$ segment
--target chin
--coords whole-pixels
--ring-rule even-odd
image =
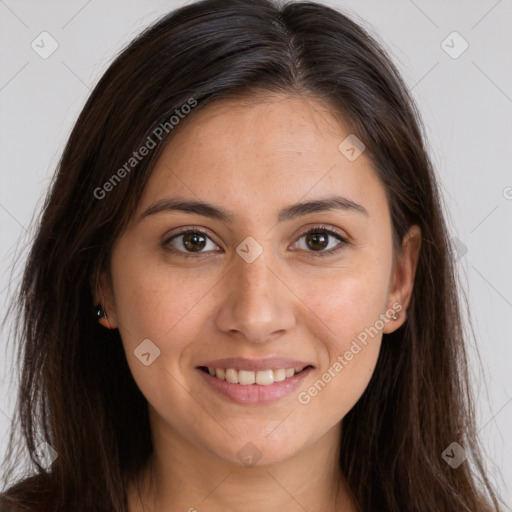
[[[263,466],[278,463],[286,460],[295,455],[298,451],[297,447],[283,444],[282,439],[271,441],[262,434],[253,436],[246,436],[242,439],[238,438],[230,439],[225,451],[219,452],[218,447],[211,451],[231,463],[243,467],[252,467]]]

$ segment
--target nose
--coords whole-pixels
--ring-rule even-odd
[[[262,343],[280,334],[282,335],[293,327],[296,321],[293,303],[294,296],[283,280],[276,271],[269,267],[264,251],[254,262],[248,263],[242,258],[237,255],[234,267],[226,278],[230,284],[226,287],[225,298],[217,311],[216,322],[217,328],[238,338],[253,343]]]

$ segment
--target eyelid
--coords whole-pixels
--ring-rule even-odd
[[[295,237],[299,238],[311,232],[318,231],[324,231],[329,232],[329,234],[335,235],[341,239],[345,240],[347,243],[349,240],[349,236],[337,228],[331,225],[321,224],[314,224],[309,227],[305,228],[301,228],[298,235]]]
[[[194,225],[186,225],[175,229],[165,233],[166,234],[162,237],[164,241],[168,240],[179,235],[185,234],[189,232],[197,232],[206,235],[213,239],[217,236],[211,233],[213,232],[202,226]]]

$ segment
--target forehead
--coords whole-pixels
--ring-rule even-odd
[[[235,99],[224,99],[211,104],[198,111],[174,136],[162,153],[148,182],[141,201],[139,212],[151,201],[174,195],[205,199],[214,197],[217,203],[229,203],[233,209],[244,210],[246,215],[272,208],[306,199],[338,193],[354,201],[382,201],[385,192],[368,158],[363,152],[355,161],[348,160],[340,151],[339,146],[351,133],[349,125],[333,113],[332,108],[318,100],[306,96],[269,94],[264,96]]]
[[[256,96],[244,98],[219,100],[197,112],[193,120],[170,142],[170,154],[174,149],[189,150],[199,157],[201,152],[210,153],[215,145],[218,153],[223,153],[227,157],[238,157],[242,154],[253,153],[265,149],[258,156],[260,160],[269,159],[278,156],[300,156],[307,152],[322,158],[327,148],[337,141],[342,133],[350,133],[348,126],[343,120],[335,118],[330,107],[319,100],[297,94],[293,95],[261,93]]]

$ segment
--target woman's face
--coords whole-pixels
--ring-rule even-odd
[[[276,95],[254,103],[225,100],[197,112],[167,146],[147,184],[132,223],[114,245],[111,263],[112,286],[103,278],[103,300],[109,316],[103,323],[119,329],[129,365],[136,383],[149,402],[153,435],[238,464],[270,463],[283,460],[313,445],[336,428],[367,387],[377,360],[383,332],[391,332],[403,323],[411,291],[419,241],[418,230],[413,229],[405,252],[394,267],[390,214],[385,192],[365,152],[356,158],[358,149],[345,140],[351,133],[319,102],[304,97]],[[331,198],[330,207],[300,207],[296,205]],[[185,208],[186,202],[207,203],[208,207]],[[220,368],[214,377],[201,367]],[[304,370],[290,377],[296,367]],[[396,310],[398,319],[390,319]]]

